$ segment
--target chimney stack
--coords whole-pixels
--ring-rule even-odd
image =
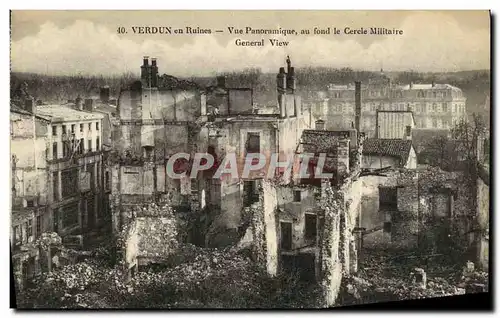
[[[415,83],[411,82],[410,81],[409,88],[412,89],[413,88],[413,84]]]
[[[356,80],[355,85],[355,128],[359,134],[361,126],[361,104],[362,103],[361,98],[361,82]]]
[[[37,113],[36,112],[36,107],[35,102],[33,98],[27,98],[25,101],[25,110],[33,114]]]
[[[279,72],[277,75],[277,91],[278,105],[280,112],[280,117],[282,118],[286,117],[286,105],[285,101],[286,85],[286,76],[285,69],[284,67],[280,67]]]
[[[277,86],[278,94],[283,93],[285,92],[286,86],[286,76],[285,69],[284,67],[280,67],[279,72],[277,75]]]
[[[143,59],[143,64],[141,67],[141,80],[143,87],[149,88],[150,86],[151,88],[151,68],[149,65],[149,57],[147,56],[146,55]]]
[[[217,76],[216,80],[217,82],[217,87],[222,88],[226,88],[226,77],[222,75],[223,76]]]
[[[93,110],[93,100],[91,99],[86,99],[85,102],[84,106],[84,110],[87,111],[92,112]]]
[[[105,103],[107,103],[109,102],[110,94],[110,90],[109,86],[104,86],[100,88],[100,100]]]
[[[285,118],[287,114],[286,113],[286,108],[285,95],[282,93],[278,93],[278,104],[280,112],[280,116],[281,118]]]
[[[158,87],[158,69],[157,62],[156,58],[152,58],[151,61],[151,87]]]
[[[287,76],[286,81],[287,89],[293,94],[296,88],[295,77],[294,71],[294,67],[289,67]]]
[[[325,130],[325,121],[321,119],[320,119],[315,122],[315,129],[318,130]]]
[[[431,86],[432,84],[433,89],[435,86],[435,81],[433,80]]]
[[[83,110],[83,101],[81,97],[79,96],[78,96],[75,101],[75,105],[77,110]]]

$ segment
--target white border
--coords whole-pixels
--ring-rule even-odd
[[[217,9],[236,10],[241,9],[292,9],[315,10],[321,9],[336,10],[353,10],[370,9],[403,10],[428,9],[465,10],[492,9],[493,14],[500,12],[498,8],[500,1],[496,0],[473,1],[467,0],[442,1],[424,0],[407,2],[401,1],[349,1],[335,2],[314,0],[300,1],[287,0],[279,4],[274,4],[264,0],[254,0],[250,2],[202,1],[180,1],[176,4],[169,1],[118,1],[114,3],[94,0],[80,1],[39,1],[34,0],[30,1],[15,1],[15,3],[2,2],[2,23],[4,30],[0,35],[5,48],[1,51],[3,64],[1,64],[3,77],[1,93],[4,102],[1,110],[5,112],[3,125],[0,125],[0,139],[3,145],[0,149],[4,149],[4,154],[1,158],[3,164],[0,164],[1,176],[9,176],[10,156],[9,152],[10,146],[7,117],[8,103],[10,93],[9,86],[9,45],[10,37],[8,32],[9,28],[9,20],[8,9],[35,9],[42,10],[55,9],[59,10],[80,9],[104,9],[125,10],[140,9],[144,10],[167,9]],[[14,311],[9,309],[10,290],[8,288],[10,280],[9,248],[7,237],[9,235],[10,193],[8,177],[4,177],[4,185],[0,200],[5,205],[1,216],[4,218],[2,223],[4,239],[1,248],[3,257],[0,272],[2,291],[2,309],[7,316],[14,315]],[[322,313],[337,315],[364,315],[364,313],[335,311]],[[242,317],[253,314],[266,315],[271,313],[257,312],[238,312]],[[76,315],[87,314],[87,312],[61,312],[57,315]],[[284,312],[272,312],[273,316],[288,315]],[[50,312],[39,312],[43,316],[49,316],[54,314]],[[309,315],[311,312],[297,312],[298,315]],[[383,317],[391,313],[388,312],[375,314]],[[498,303],[499,293],[495,292],[495,303]],[[499,198],[499,190],[495,189],[494,197]],[[444,315],[451,316],[459,315],[462,313],[450,313]],[[494,33],[494,42],[498,41],[498,33]],[[113,315],[116,313],[102,312],[101,315]],[[499,115],[497,111],[493,121],[497,121]],[[495,83],[494,91],[498,91],[498,83]],[[188,312],[189,316],[198,314],[193,312]],[[414,312],[420,316],[426,312]],[[498,251],[498,244],[496,244],[495,256]],[[122,311],[115,314],[128,314]],[[170,315],[183,313],[166,313]],[[395,312],[396,316],[403,313]],[[494,133],[498,131],[495,126]],[[412,314],[404,312],[405,315]],[[8,3],[12,7],[7,7]],[[496,267],[491,269],[495,271]]]

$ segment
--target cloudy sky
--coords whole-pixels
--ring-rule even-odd
[[[212,75],[218,72],[259,66],[263,71],[276,71],[284,62],[286,55],[290,55],[295,66],[318,66],[349,67],[357,69],[398,71],[412,69],[424,71],[454,71],[480,69],[490,69],[490,20],[488,11],[279,11],[98,11],[13,11],[11,19],[11,65],[13,71],[59,74],[120,74],[124,72],[138,73],[143,56],[157,57],[161,73],[166,73],[178,76]],[[285,49],[269,46],[253,48],[235,46],[234,41],[239,36],[227,34],[227,26],[241,27],[311,29],[315,27],[360,28],[380,27],[402,29],[404,34],[396,36],[382,36],[366,35],[350,36],[318,35],[288,37],[289,45]],[[225,32],[208,35],[155,35],[133,34],[132,26],[170,26],[174,28],[195,27],[226,30]],[[275,36],[253,36],[243,35],[241,39],[250,40],[280,38]],[[128,34],[117,34],[118,27],[127,27]]]

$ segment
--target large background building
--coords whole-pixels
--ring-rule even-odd
[[[371,81],[362,85],[361,90],[362,103],[360,125],[361,131],[366,133],[368,137],[375,137],[376,131],[377,111],[413,111],[416,128],[431,129],[450,129],[459,119],[466,117],[466,99],[461,89],[448,84],[439,84],[435,83],[399,85],[393,84],[387,77],[381,80]],[[355,126],[355,84],[341,85],[330,84],[324,97],[314,103],[312,109],[315,117],[325,120],[327,129],[347,129]]]

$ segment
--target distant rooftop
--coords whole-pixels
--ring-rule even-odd
[[[457,91],[461,91],[461,89],[452,85],[448,84],[441,84],[435,83],[434,85],[430,83],[428,84],[418,84],[394,85],[391,87],[395,89],[406,90],[418,90],[441,89],[448,89]],[[354,84],[343,85],[333,84],[328,84],[328,90],[332,91],[339,90],[355,90]],[[361,86],[363,87],[371,86],[366,84]]]
[[[431,82],[431,84],[415,84],[409,85],[411,84],[403,85],[398,85],[399,88],[403,90],[418,90],[437,89],[449,89],[453,90],[462,91],[459,88],[449,84],[434,84],[434,86]]]
[[[90,112],[77,110],[66,106],[60,105],[42,105],[37,107],[37,114],[44,117],[53,122],[78,121],[98,120],[104,118],[104,115],[97,113],[92,113]]]

